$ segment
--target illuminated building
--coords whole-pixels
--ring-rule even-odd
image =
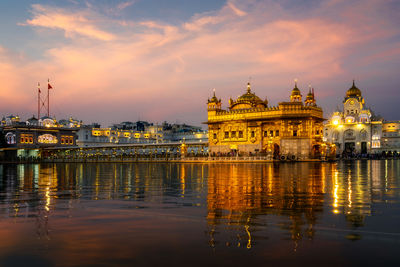
[[[382,133],[381,148],[380,150],[390,156],[393,155],[397,154],[397,156],[400,152],[400,121],[383,121],[382,126]]]
[[[380,152],[382,139],[382,120],[379,120],[373,116],[372,111],[365,107],[365,102],[360,89],[356,87],[354,81],[351,88],[347,90],[346,95],[343,101],[343,112],[339,111],[335,111],[324,127],[324,141],[331,143],[336,145],[336,152],[339,154],[351,155],[356,154],[367,154]]]
[[[302,103],[302,96],[296,82],[290,97],[290,101],[278,103],[278,106],[268,106],[268,100],[262,100],[251,91],[250,83],[248,83],[246,92],[235,100],[230,99],[228,110],[222,109],[222,101],[216,97],[215,92],[212,98],[208,100],[208,121],[207,121],[209,132],[209,150],[212,154],[254,154],[263,153],[276,157],[289,157],[292,159],[305,159],[317,156],[324,152],[324,146],[322,142],[323,118],[323,112],[321,108],[316,105],[313,91],[310,89],[305,101]]]
[[[36,158],[40,157],[42,147],[43,148],[58,147],[62,148],[73,147],[76,145],[76,129],[72,128],[63,128],[52,126],[40,126],[18,125],[6,126],[1,129],[5,144],[3,149],[1,149],[1,156],[5,159],[28,158]]]
[[[93,146],[103,146],[107,144],[113,144],[111,145],[122,144],[150,143],[189,142],[207,142],[208,134],[199,127],[182,124],[169,124],[165,122],[161,125],[156,125],[142,121],[134,123],[130,122],[123,122],[119,124],[114,124],[113,127],[105,128],[89,126],[82,126],[78,133],[77,145],[82,147]]]
[[[18,115],[14,116],[15,115],[8,115],[10,116],[3,117],[1,121],[1,126],[8,126],[20,124],[20,117]]]

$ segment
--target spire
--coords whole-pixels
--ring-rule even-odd
[[[251,86],[249,81],[247,84],[247,93],[250,93],[251,91]]]
[[[214,87],[213,89],[213,97],[216,97],[215,93],[216,89]]]
[[[296,79],[298,78],[294,79],[295,84],[295,88],[297,88],[297,83],[298,79]]]
[[[311,91],[311,84],[309,84],[309,94],[313,93]]]
[[[353,82],[352,86],[355,87],[355,80],[353,78]]]
[[[314,94],[314,88],[312,88],[312,92],[313,98],[315,97]]]

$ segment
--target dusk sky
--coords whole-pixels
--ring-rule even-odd
[[[341,106],[346,91],[355,79],[357,87],[361,89],[367,105],[388,120],[400,120],[398,104],[400,99],[400,1],[380,0],[283,1],[155,0],[114,1],[100,0],[38,1],[25,0],[11,1],[1,0],[0,5],[0,62],[1,96],[0,115],[17,114],[26,119],[37,113],[37,82],[45,89],[48,77],[54,89],[51,93],[51,114],[60,119],[72,116],[87,123],[99,122],[104,126],[123,121],[147,120],[153,122],[169,121],[199,125],[207,119],[206,103],[214,88],[226,108],[229,97],[235,98],[245,92],[246,84],[251,76],[252,90],[262,99],[267,97],[271,106],[288,100],[296,77],[304,98],[310,84],[314,87],[318,106],[322,106],[326,119],[337,106]]]

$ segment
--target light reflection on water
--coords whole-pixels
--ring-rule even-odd
[[[28,260],[32,266],[72,265],[129,265],[133,264],[160,265],[167,260],[177,265],[216,265],[225,264],[238,265],[249,262],[266,263],[305,264],[310,261],[327,265],[352,265],[361,259],[366,263],[379,262],[382,256],[388,264],[395,263],[397,247],[400,243],[400,161],[345,161],[333,163],[237,164],[60,164],[6,165],[0,166],[0,238],[0,265],[21,266]]]

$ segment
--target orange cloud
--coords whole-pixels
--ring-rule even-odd
[[[116,21],[89,10],[74,11],[37,5],[33,6],[33,18],[27,21],[27,25],[52,29],[62,29],[68,37],[78,35],[87,38],[72,38],[68,43],[61,40],[45,51],[40,59],[19,58],[17,54],[3,48],[0,53],[0,78],[4,81],[1,96],[5,101],[0,111],[4,113],[19,107],[30,115],[35,110],[34,89],[38,80],[46,81],[49,76],[55,87],[52,98],[55,112],[58,118],[73,115],[87,122],[98,121],[107,123],[140,118],[156,121],[171,120],[191,121],[198,124],[206,119],[204,103],[213,88],[217,87],[217,94],[225,100],[243,93],[249,76],[253,76],[253,88],[260,97],[267,96],[272,104],[288,99],[293,79],[298,76],[301,85],[313,84],[321,95],[333,95],[328,90],[336,90],[333,85],[338,80],[349,79],[346,59],[355,51],[360,51],[361,43],[365,45],[372,42],[372,36],[365,33],[365,28],[356,27],[352,18],[344,16],[342,21],[334,21],[325,14],[330,11],[335,17],[338,10],[331,11],[332,6],[322,6],[315,16],[296,17],[280,6],[256,2],[248,5],[244,2],[229,2],[219,10],[197,15],[177,26],[158,21]],[[385,38],[396,35],[399,29],[386,27],[378,33]],[[118,31],[108,32],[100,29],[107,23],[119,27]],[[336,106],[342,96],[341,90],[337,95]],[[377,30],[374,24],[369,23],[368,27]],[[393,54],[398,58],[397,49]],[[12,93],[18,91],[18,96]]]

